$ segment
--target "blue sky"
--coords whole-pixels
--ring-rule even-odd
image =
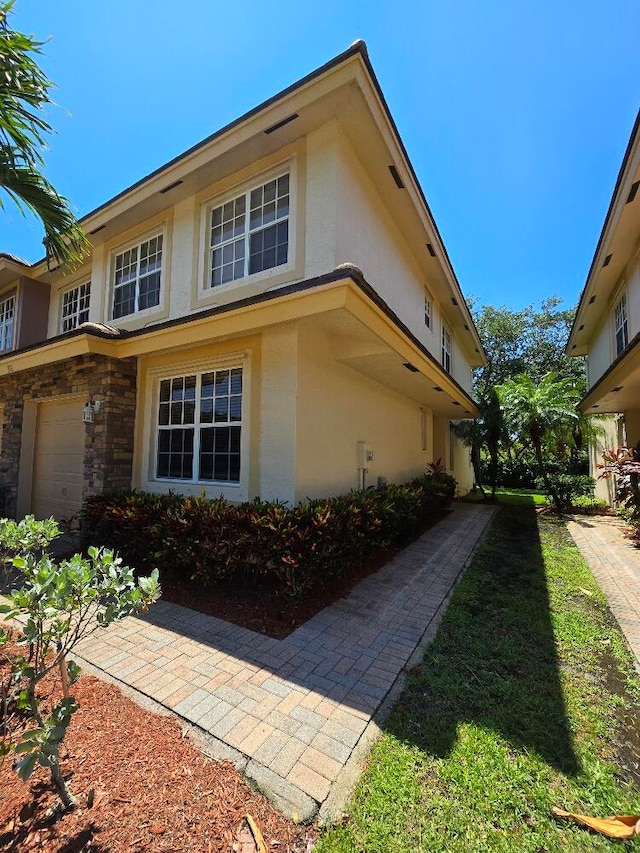
[[[358,37],[367,40],[371,60],[447,247],[463,291],[483,303],[519,308],[555,293],[573,306],[583,285],[640,100],[639,3],[635,0],[536,0],[426,0],[422,2],[365,2],[281,3],[139,0],[88,3],[84,0],[17,0],[12,25],[48,41],[41,64],[58,86],[48,118],[57,131],[46,154],[48,176],[81,216],[158,166],[339,53]],[[0,248],[33,261],[42,257],[41,230],[36,220],[23,218],[8,202],[0,217]]]

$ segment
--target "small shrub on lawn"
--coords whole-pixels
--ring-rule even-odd
[[[125,560],[143,569],[161,563],[180,577],[189,577],[206,585],[233,581],[251,585],[263,584],[299,596],[313,585],[345,574],[353,564],[360,562],[374,552],[400,545],[410,540],[425,521],[448,506],[455,492],[455,481],[449,474],[431,473],[402,485],[389,485],[330,498],[305,501],[292,509],[279,501],[253,501],[234,506],[221,498],[187,497],[136,492],[107,493],[90,497],[83,506],[82,521],[85,541],[100,541],[117,550]]]
[[[548,479],[551,486],[554,490],[559,499],[562,510],[569,511],[574,501],[579,498],[588,498],[593,499],[595,487],[595,480],[587,475],[577,474],[549,474]],[[546,494],[552,500],[552,495],[547,492],[545,482],[541,477],[536,480],[536,487]]]

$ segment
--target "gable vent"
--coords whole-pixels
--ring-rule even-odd
[[[296,113],[294,113],[264,130],[264,133],[268,135],[279,129],[298,118],[300,116]]]
[[[602,265],[603,268],[608,266],[612,258],[612,254],[610,254],[606,256]]]
[[[431,257],[436,257],[436,253],[431,243],[426,243],[426,247]]]
[[[392,177],[396,185],[399,189],[403,189],[406,187],[402,181],[395,165],[389,165],[388,167]]]
[[[632,184],[628,197],[627,196],[626,204],[633,202],[637,194],[638,190],[640,186],[640,181],[637,181]]]

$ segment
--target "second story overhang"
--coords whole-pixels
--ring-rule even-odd
[[[639,408],[640,402],[640,332],[630,342],[628,346],[591,388],[580,403],[580,410],[586,414],[617,413]]]
[[[2,377],[83,355],[97,353],[119,359],[175,352],[199,345],[254,335],[271,326],[286,323],[311,324],[321,328],[332,341],[331,357],[373,380],[407,397],[441,417],[461,419],[478,416],[478,410],[474,401],[378,296],[355,266],[345,265],[328,274],[256,296],[133,332],[89,324],[45,342],[0,357],[0,385]]]

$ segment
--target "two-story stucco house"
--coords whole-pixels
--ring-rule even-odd
[[[429,461],[441,458],[466,490],[472,483],[467,451],[451,437],[451,422],[477,413],[471,394],[471,368],[484,362],[483,350],[443,244],[371,66],[364,43],[359,42],[322,67],[136,183],[82,219],[93,249],[84,266],[71,274],[0,254],[0,478],[7,514],[68,517],[88,494],[119,487],[225,496],[234,501],[258,496],[292,502],[387,481],[401,482],[423,471]]]
[[[582,293],[567,347],[568,355],[587,356],[588,391],[579,407],[585,414],[610,413],[618,416],[602,422],[606,434],[591,450],[591,468],[595,477],[603,446],[614,447],[624,443],[635,445],[640,439],[640,117],[639,112],[625,153],[585,286]],[[610,499],[611,482],[600,481],[597,488],[601,496]]]

